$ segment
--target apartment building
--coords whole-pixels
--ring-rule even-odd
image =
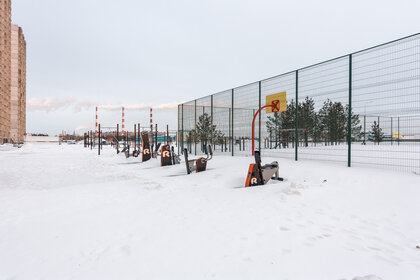
[[[0,0],[0,143],[7,142],[10,138],[10,109],[11,85],[10,81],[11,67],[11,0]]]
[[[26,129],[26,42],[21,28],[17,25],[12,25],[11,20],[11,0],[0,0],[0,144],[7,142],[23,142]]]
[[[11,85],[10,108],[10,137],[13,142],[24,142],[24,134],[26,130],[26,42],[22,30],[22,28],[17,25],[13,24],[11,28]]]

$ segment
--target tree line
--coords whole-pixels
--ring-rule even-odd
[[[326,145],[336,145],[347,141],[348,127],[349,105],[344,105],[340,102],[333,102],[329,99],[325,100],[322,107],[317,112],[315,109],[315,101],[307,96],[304,100],[298,103],[297,124],[297,128],[302,130],[300,137],[303,137],[306,144],[310,140],[313,142],[322,142]],[[292,142],[294,136],[289,137],[290,132],[295,128],[296,104],[293,99],[287,106],[287,111],[281,112],[276,112],[267,116],[266,128],[268,132],[275,133],[276,136],[287,141],[288,137]],[[352,134],[351,132],[352,141],[357,141],[361,139],[362,135],[361,131],[362,127],[360,123],[359,115],[351,113],[351,120]]]
[[[322,107],[317,112],[315,109],[315,103],[312,98],[306,97],[303,101],[298,102],[297,127],[299,130],[299,138],[303,138],[304,142],[308,144],[308,141],[325,143],[323,145],[335,145],[348,142],[348,126],[349,114],[351,121],[351,142],[359,141],[368,135],[371,140],[377,143],[383,141],[383,134],[382,130],[376,122],[372,123],[371,130],[364,135],[359,115],[349,111],[349,104],[344,105],[340,102],[334,102],[329,99],[325,100]],[[283,112],[277,112],[267,116],[268,119],[266,123],[267,132],[273,133],[285,142],[294,141],[294,136],[296,109],[296,104],[293,99],[287,106],[287,110]]]
[[[348,104],[344,105],[340,102],[334,102],[329,99],[325,100],[322,107],[318,110],[315,110],[315,101],[307,96],[304,100],[298,103],[297,126],[299,130],[299,139],[305,143],[311,142],[322,143],[325,145],[337,145],[343,143],[347,143],[349,108]],[[294,132],[295,126],[296,104],[293,99],[287,105],[287,110],[283,112],[277,112],[267,115],[267,120],[265,124],[268,134],[277,139],[281,139],[283,145],[287,145],[294,142],[295,133]],[[198,117],[197,124],[197,135],[194,129],[185,133],[186,142],[197,142],[201,140],[208,142],[211,138],[211,131],[213,131],[213,140],[215,144],[220,144],[226,141],[226,136],[219,130],[215,124],[211,125],[211,118],[206,112]],[[351,142],[363,140],[364,135],[359,114],[350,113],[351,123]],[[378,143],[383,141],[383,131],[375,121],[370,130],[365,137]]]

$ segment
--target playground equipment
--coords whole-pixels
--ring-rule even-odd
[[[126,134],[124,144],[124,148],[122,152],[124,152],[127,159],[128,158],[130,157],[130,144],[128,142],[129,137],[128,136],[128,132],[126,132]]]
[[[153,126],[152,123],[150,127],[151,129],[152,140],[151,151],[151,157],[153,158],[157,158],[159,150],[161,143],[158,143],[158,128],[156,123],[155,128],[155,132],[153,132]]]
[[[174,147],[170,145],[169,128],[167,124],[166,137],[166,144],[161,146],[161,166],[165,166],[179,164],[181,160],[180,159],[179,155],[175,154]]]
[[[252,125],[252,155],[254,155],[255,135],[254,127],[255,125],[255,119],[262,109],[266,108],[266,113],[271,113],[275,112],[286,111],[287,107],[286,92],[282,92],[278,93],[266,96],[266,105],[261,107],[255,114],[253,118]]]
[[[271,179],[281,181],[285,180],[279,176],[279,165],[277,161],[273,161],[271,164],[261,165],[261,157],[259,151],[254,151],[255,160],[255,164],[250,164],[245,185],[245,187],[255,186],[259,185],[263,185],[267,183]]]
[[[136,125],[135,123],[134,126],[134,132],[133,136],[134,146],[133,151],[132,153],[133,157],[138,157],[140,153],[140,142],[139,144],[137,140],[140,139],[140,124]]]
[[[205,147],[206,158],[202,157],[201,157],[197,159],[189,160],[188,157],[188,152],[187,148],[184,148],[185,163],[186,163],[187,174],[189,174],[194,171],[199,172],[204,171],[206,170],[207,162],[212,159],[213,154],[212,150],[211,145],[208,145],[208,148]]]
[[[142,161],[144,162],[150,160],[151,156],[151,153],[149,141],[149,136],[147,131],[143,131],[142,133],[141,131],[142,149]]]
[[[161,146],[161,166],[165,166],[179,164],[181,161],[179,155],[176,154],[172,145],[172,147],[168,144],[166,144]]]
[[[161,143],[156,143],[158,144],[152,144],[152,149],[151,147],[152,153],[152,158],[157,158],[158,155],[160,155],[159,150],[159,149],[161,145]]]
[[[247,178],[245,183],[245,187],[255,186],[259,185],[263,185],[267,183],[270,179],[281,181],[283,181],[283,178],[279,177],[279,165],[277,161],[272,162],[271,164],[261,165],[261,159],[260,152],[254,150],[254,129],[255,119],[262,109],[266,108],[266,113],[278,112],[287,110],[286,92],[282,92],[275,94],[266,96],[266,105],[261,107],[255,114],[252,123],[252,154],[255,158],[255,164],[250,164],[247,175]]]

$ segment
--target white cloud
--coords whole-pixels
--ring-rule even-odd
[[[49,98],[41,99],[33,98],[29,99],[27,103],[27,107],[29,111],[47,111],[45,112],[53,111],[57,111],[55,110],[66,108],[72,105],[76,102],[76,99],[71,96],[67,98]]]
[[[153,105],[154,104],[145,104],[145,103],[125,105],[122,104],[116,105],[109,104],[99,105],[98,106],[99,102],[86,100],[80,101],[75,98],[71,96],[67,98],[43,98],[45,99],[33,98],[29,99],[27,103],[27,107],[29,111],[43,111],[47,112],[60,110],[69,108],[73,108],[75,112],[79,112],[83,110],[87,110],[91,109],[96,106],[101,109],[106,110],[121,110],[122,107],[125,107],[125,110],[148,110],[151,108],[157,110],[176,109],[181,102],[174,102],[170,103]]]
[[[127,110],[147,110],[151,108],[155,109],[155,110],[176,109],[178,105],[179,104],[183,102],[172,102],[174,103],[160,104],[156,105],[140,103],[141,104],[123,105],[101,105],[100,104],[99,109],[110,110],[119,110],[123,107]]]

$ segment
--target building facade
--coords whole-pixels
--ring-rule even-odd
[[[26,42],[22,30],[22,28],[17,25],[13,24],[11,28],[11,85],[10,108],[10,137],[13,142],[24,142],[24,134],[26,131]]]
[[[26,42],[21,28],[16,25],[12,25],[11,20],[11,0],[0,0],[0,144],[7,142],[23,142],[26,129]]]
[[[7,142],[10,138],[10,111],[11,83],[10,79],[11,69],[11,0],[0,0],[0,143]]]

